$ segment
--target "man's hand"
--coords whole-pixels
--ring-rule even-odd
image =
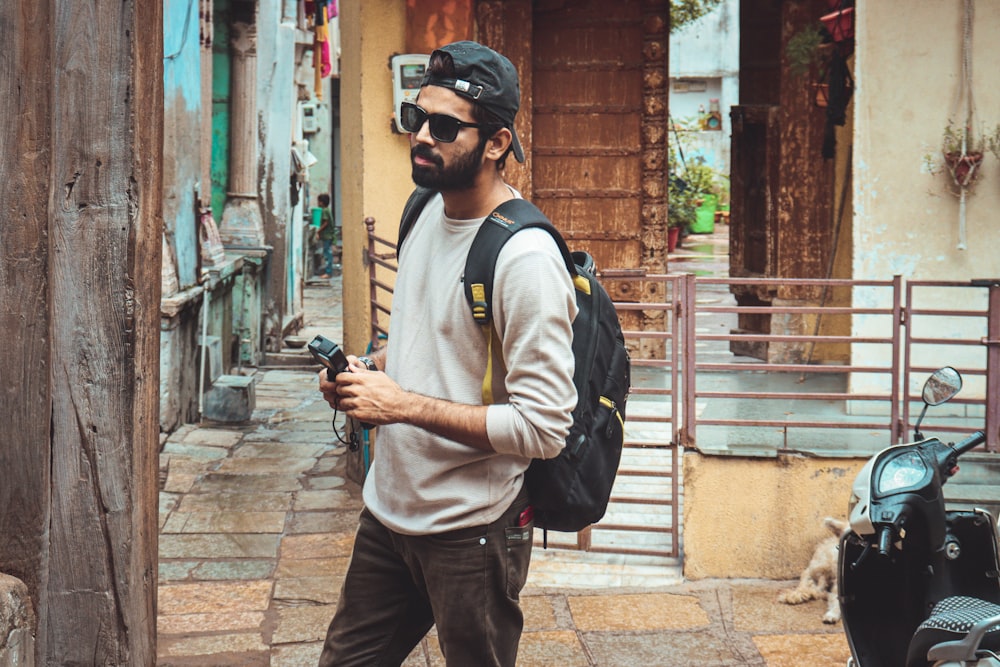
[[[332,383],[326,379],[326,368],[319,372],[320,389],[326,401],[335,409],[340,410],[360,422],[375,425],[407,423],[483,451],[492,451],[486,429],[487,406],[462,405],[405,391],[383,371],[370,371],[356,356],[348,355],[348,370],[337,375]],[[384,358],[372,355],[378,367],[383,368]]]
[[[348,356],[349,371],[337,375],[335,389],[337,405],[348,415],[360,422],[377,426],[405,421],[401,410],[407,403],[407,395],[398,384],[383,372],[370,370],[354,356]]]

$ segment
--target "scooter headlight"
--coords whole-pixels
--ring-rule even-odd
[[[916,451],[909,449],[884,462],[878,475],[876,490],[879,495],[885,495],[913,487],[918,487],[930,471],[923,458]]]

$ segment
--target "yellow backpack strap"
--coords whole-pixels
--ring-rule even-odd
[[[482,326],[483,333],[487,340],[487,364],[481,389],[481,393],[483,405],[489,405],[495,403],[492,388],[494,372],[493,368],[494,352],[494,348],[497,352],[497,358],[501,375],[505,378],[507,370],[502,355],[502,344],[496,331],[491,325],[487,324]]]
[[[577,274],[574,260],[560,234],[539,209],[526,200],[515,198],[502,203],[482,223],[474,239],[467,257],[464,275],[465,294],[475,321],[482,328],[488,344],[488,359],[481,392],[484,406],[494,403],[492,387],[494,374],[493,351],[497,349],[497,359],[504,375],[506,370],[502,354],[502,345],[497,332],[492,326],[492,295],[495,266],[501,247],[518,231],[525,228],[538,227],[547,231],[556,242],[568,271],[575,281]]]

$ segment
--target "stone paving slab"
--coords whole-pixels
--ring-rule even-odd
[[[302,485],[298,475],[290,474],[248,475],[238,474],[209,473],[200,481],[200,489],[206,491],[238,493],[242,492],[249,493],[264,492],[298,491],[302,489]]]
[[[290,509],[294,499],[292,493],[284,493],[246,490],[246,492],[226,492],[194,493],[186,495],[179,504],[179,510],[192,512],[199,511],[286,511]]]
[[[159,543],[159,555],[161,559],[220,558],[274,558],[277,553],[279,536],[270,534],[162,534]]]
[[[272,644],[286,644],[304,642],[322,642],[335,610],[335,605],[307,605],[305,606],[285,607],[277,610],[277,623],[272,639]]]
[[[244,631],[250,630],[259,631],[265,622],[265,613],[260,611],[253,612],[232,612],[177,614],[163,615],[158,624],[158,632],[161,637],[168,635],[188,635],[209,632]]]
[[[224,512],[174,512],[160,531],[163,533],[283,533],[286,512],[240,512],[226,511]]]
[[[263,611],[268,609],[274,583],[268,580],[245,582],[202,582],[164,585],[159,587],[158,611],[161,615],[190,614],[209,614],[239,611]]]
[[[274,575],[274,563],[269,559],[209,560],[164,560],[159,562],[159,570],[160,582],[198,580],[202,581],[225,580],[246,580],[265,579]]]
[[[661,593],[650,594],[573,596],[568,600],[576,627],[582,632],[595,631],[630,631],[703,628],[709,624],[709,619],[696,596]]]

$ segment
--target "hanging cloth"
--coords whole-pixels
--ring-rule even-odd
[[[838,50],[834,50],[827,76],[828,90],[828,104],[826,110],[826,119],[822,152],[822,156],[827,159],[835,158],[836,140],[835,126],[845,126],[847,115],[847,107],[852,96],[854,87],[854,82],[845,58]]]
[[[322,100],[322,78],[328,77],[332,71],[332,61],[329,36],[329,27],[328,0],[317,0],[313,3],[315,7],[313,57],[314,79],[314,92],[317,99]]]

